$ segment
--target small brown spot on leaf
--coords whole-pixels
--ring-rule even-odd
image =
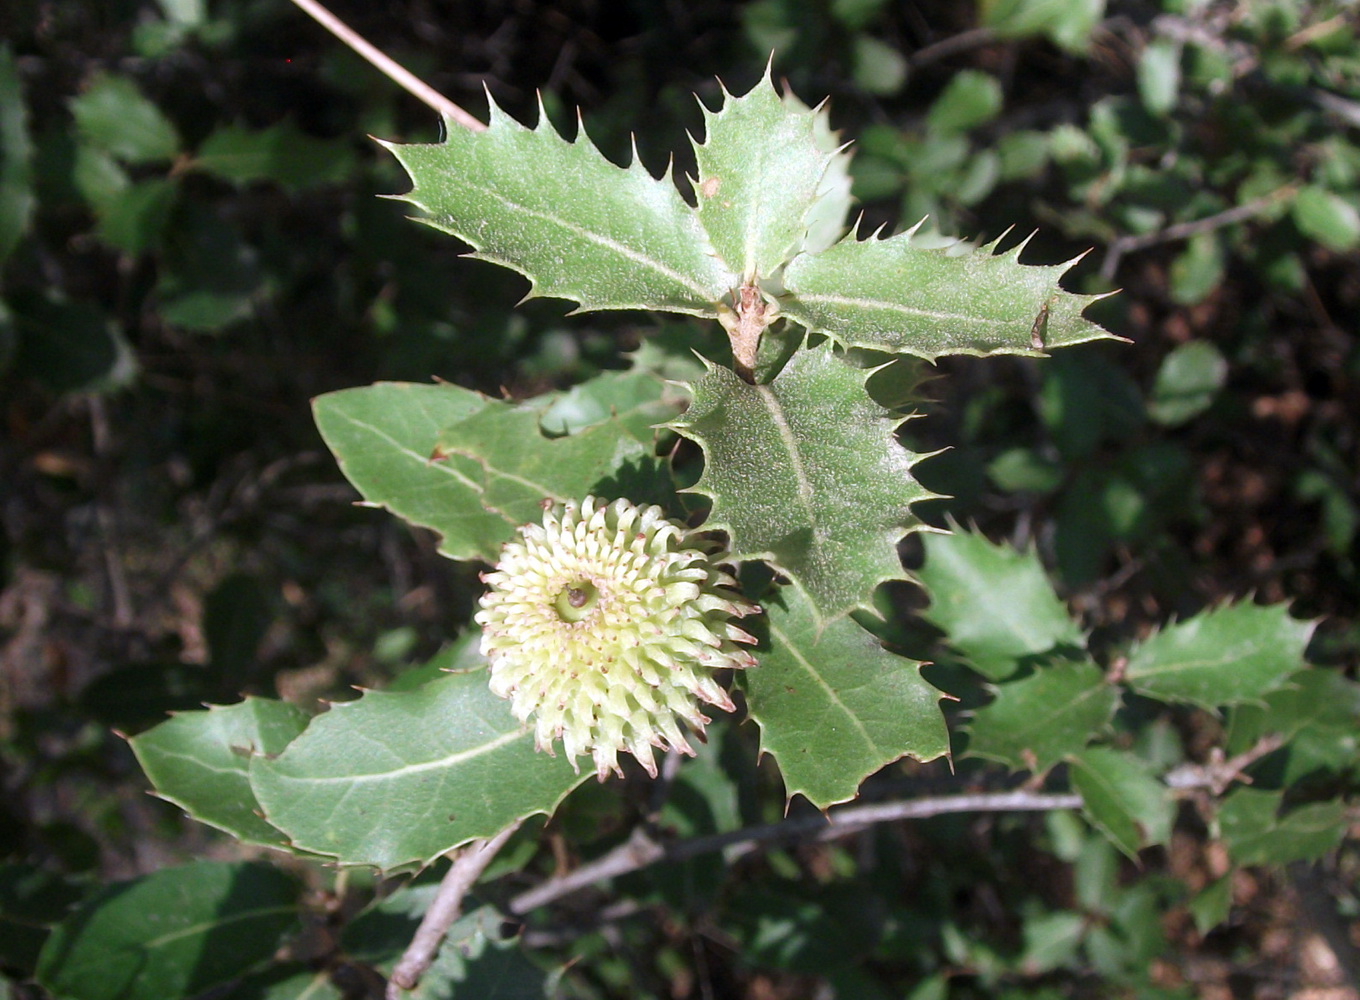
[[[705,179],[699,186],[699,192],[705,198],[712,198],[718,191],[720,184],[720,178],[715,176]]]

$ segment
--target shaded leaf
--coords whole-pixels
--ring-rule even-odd
[[[654,443],[657,433],[654,428],[677,416],[685,399],[680,393],[657,377],[646,372],[619,372],[609,371],[574,386],[559,396],[540,415],[540,426],[545,433],[552,435],[574,434],[589,427],[615,419],[633,436],[646,445]]]
[[[984,72],[965,69],[954,74],[939,97],[932,103],[926,118],[929,127],[942,132],[965,131],[988,122],[1000,112],[1003,102],[1001,84],[992,76]]]
[[[33,145],[28,132],[28,116],[19,75],[13,54],[9,46],[0,44],[0,150],[4,151],[0,159],[0,263],[10,254],[28,229],[37,201],[32,184],[32,165]]]
[[[353,171],[354,157],[346,146],[304,134],[289,120],[257,131],[235,125],[225,125],[212,132],[199,147],[193,165],[205,172],[237,184],[245,184],[258,181],[271,181],[290,191],[298,191],[312,186],[343,181]]]
[[[1360,244],[1360,212],[1353,203],[1319,185],[1309,185],[1300,190],[1295,197],[1292,209],[1294,221],[1303,234],[1331,249],[1341,252],[1350,251]]]
[[[824,627],[809,600],[794,587],[782,587],[761,602],[765,614],[751,625],[762,637],[758,666],[740,675],[750,715],[761,728],[761,750],[774,755],[784,779],[786,796],[802,794],[821,809],[853,798],[864,779],[904,755],[926,762],[949,753],[948,734],[938,704],[942,694],[920,676],[920,663],[887,652],[876,639],[849,618],[838,619]]]
[[[1127,682],[1140,693],[1159,700],[1189,702],[1209,709],[1258,699],[1281,686],[1289,675],[1298,669],[1315,623],[1291,619],[1285,605],[1259,606],[1247,602],[1211,609],[1183,622],[1168,626],[1131,650],[1124,675]]]
[[[1120,696],[1095,665],[1088,662],[1060,662],[1042,667],[1029,677],[995,687],[995,700],[976,712],[969,725],[968,755],[999,761],[1013,770],[1029,770],[1041,774],[1068,755],[1080,752],[1111,720]]]
[[[426,863],[470,839],[491,836],[518,818],[552,812],[569,791],[583,780],[565,757],[535,752],[531,730],[515,722],[507,702],[491,693],[483,670],[434,680],[410,692],[369,691],[356,701],[335,704],[275,758],[252,757],[249,778],[269,822],[284,832],[298,849],[336,857],[343,864],[368,865],[384,869]]]
[[[83,93],[70,101],[70,109],[78,132],[86,142],[126,162],[134,164],[169,160],[179,152],[179,137],[173,125],[153,102],[142,94],[133,80],[123,76],[99,75],[89,82]]]
[[[807,231],[809,214],[817,200],[820,184],[832,154],[816,141],[814,114],[781,99],[772,84],[768,65],[765,76],[743,97],[733,97],[724,90],[724,103],[717,113],[704,108],[706,140],[694,146],[699,175],[695,184],[698,217],[727,270],[746,279],[771,276],[800,246]]]
[[[41,949],[51,930],[84,895],[85,889],[74,879],[33,865],[16,862],[0,863],[0,967],[19,971],[24,978],[33,975]]]
[[[1223,800],[1217,816],[1218,830],[1233,860],[1244,865],[1281,865],[1296,861],[1315,860],[1339,844],[1346,832],[1345,803],[1340,800],[1306,805],[1280,816],[1283,793],[1239,787]]]
[[[907,353],[932,360],[943,355],[1043,354],[1047,349],[1112,337],[1102,328],[1082,318],[1082,311],[1100,296],[1077,295],[1062,290],[1057,280],[1074,262],[1050,266],[1020,265],[1017,259],[1024,244],[1002,254],[990,253],[996,244],[963,255],[912,245],[913,230],[883,240],[873,236],[860,240],[855,232],[818,254],[802,254],[789,263],[784,278],[788,295],[779,300],[784,314],[812,332],[826,334],[840,344],[894,353]]]
[[[249,770],[251,756],[278,754],[307,727],[308,715],[286,702],[257,698],[250,698],[231,706],[210,706],[207,710],[180,713],[128,742],[158,795],[184,809],[195,819],[228,832],[242,841],[280,847],[288,845],[285,836],[259,816],[262,809],[250,785]]]
[[[514,269],[531,280],[530,296],[547,296],[575,300],[582,310],[659,309],[709,317],[716,317],[716,305],[738,282],[716,256],[694,211],[684,202],[669,176],[654,178],[636,157],[626,169],[606,161],[581,130],[573,143],[561,138],[543,113],[534,129],[522,127],[492,103],[489,129],[480,133],[451,125],[446,143],[435,145],[386,145],[412,177],[413,190],[403,198],[429,214],[426,222],[471,244],[474,257]]]
[[[1279,735],[1285,743],[1282,780],[1290,785],[1318,770],[1336,773],[1360,764],[1360,685],[1331,670],[1308,668],[1293,675],[1285,686],[1266,695],[1260,703],[1241,704],[1233,708],[1225,740],[1228,755],[1244,752],[1262,737],[1272,733]]]
[[[692,491],[712,497],[713,507],[707,526],[728,532],[735,559],[768,559],[809,596],[816,619],[823,624],[856,608],[868,607],[874,588],[882,581],[904,577],[896,551],[897,540],[921,525],[909,506],[932,495],[910,476],[918,457],[899,446],[893,433],[901,420],[872,401],[864,389],[869,373],[848,366],[827,344],[798,350],[772,383],[751,386],[727,369],[712,365],[692,387],[693,401],[687,413],[670,426],[704,447],[705,471]]]
[[[299,885],[268,864],[199,862],[112,885],[93,895],[55,929],[42,950],[36,979],[53,994],[71,1000],[158,1000],[196,995],[271,959],[284,935],[298,926]]]
[[[1228,363],[1213,343],[1197,340],[1180,345],[1167,355],[1158,370],[1148,402],[1148,414],[1155,421],[1166,426],[1179,425],[1207,410],[1227,380]]]
[[[932,600],[921,616],[943,630],[950,645],[962,653],[971,665],[990,680],[1001,680],[1015,672],[1022,660],[1061,648],[1083,648],[1085,637],[1053,590],[1036,552],[1021,552],[1004,545],[994,545],[980,533],[957,530],[950,534],[929,533],[923,536],[926,558],[916,575]]]
[[[1070,782],[1082,798],[1085,814],[1123,854],[1135,859],[1140,848],[1166,843],[1170,836],[1176,810],[1169,788],[1155,778],[1141,761],[1132,755],[1106,747],[1092,747],[1068,757]]]

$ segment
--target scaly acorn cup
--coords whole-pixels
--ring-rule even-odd
[[[735,706],[713,675],[717,669],[752,667],[756,658],[736,644],[757,641],[731,621],[761,610],[734,592],[735,580],[716,565],[724,556],[716,543],[666,518],[660,507],[586,497],[579,507],[569,502],[560,515],[546,505],[543,523],[520,527],[521,538],[504,544],[496,570],[481,577],[489,587],[475,620],[483,627],[482,650],[490,662],[492,692],[510,699],[513,715],[525,724],[534,716],[536,748],[552,754],[554,741],[561,737],[568,758],[591,752],[599,781],[620,770],[618,751],[629,751],[653,778],[657,772],[652,747],[694,755],[677,720],[677,715],[701,736],[709,720],[699,711],[699,700],[731,712]]]

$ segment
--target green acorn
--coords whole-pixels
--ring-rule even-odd
[[[475,620],[483,627],[482,650],[490,662],[492,692],[510,699],[512,712],[523,723],[534,717],[536,748],[550,752],[559,736],[569,758],[591,752],[600,781],[611,771],[620,774],[618,751],[631,752],[650,775],[657,775],[653,747],[694,755],[676,716],[701,735],[709,720],[699,711],[699,700],[731,712],[733,703],[713,675],[717,669],[752,667],[755,657],[735,644],[757,641],[730,620],[760,611],[734,591],[735,581],[715,564],[724,557],[715,543],[667,518],[658,506],[636,506],[623,498],[610,504],[588,496],[579,507],[569,502],[561,514],[546,508],[543,523],[520,527],[521,538],[505,544],[495,570],[481,577],[489,587]]]

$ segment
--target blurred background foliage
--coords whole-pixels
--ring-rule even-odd
[[[487,264],[459,262],[457,242],[405,220],[397,164],[366,137],[436,141],[436,119],[283,0],[8,0],[0,11],[0,495],[1,759],[0,856],[37,867],[0,869],[0,932],[44,934],[78,883],[139,874],[196,856],[236,856],[237,847],[153,800],[121,740],[174,710],[255,692],[311,702],[389,680],[461,631],[478,593],[475,572],[438,558],[431,538],[359,508],[311,426],[307,400],[321,392],[383,379],[439,379],[514,398],[563,387],[676,339],[675,323],[636,313],[568,317],[562,302],[515,305],[525,283]],[[852,172],[865,230],[924,222],[923,232],[1009,242],[1033,232],[1025,260],[1045,264],[1087,254],[1068,279],[1073,291],[1123,290],[1090,313],[1134,345],[1091,344],[1044,361],[944,359],[906,436],[913,450],[953,449],[919,468],[926,485],[953,498],[929,511],[1038,550],[1098,643],[1252,593],[1322,621],[1309,657],[1354,675],[1360,648],[1360,339],[1360,43],[1353,4],[1302,0],[918,0],[335,2],[342,18],[458,103],[484,114],[483,83],[512,115],[532,121],[537,96],[569,134],[578,105],[598,146],[622,161],[632,134],[652,170],[692,162],[676,138],[702,123],[695,101],[751,87],[773,50],[775,75],[807,101],[830,97],[833,123],[856,140]],[[638,877],[633,904],[668,916],[560,940],[585,996],[854,997],[1283,996],[1310,976],[1296,913],[1312,896],[1281,876],[1239,874],[1240,918],[1208,934],[1221,862],[1178,840],[1134,881],[1107,843],[1056,817],[931,820],[843,846],[770,852],[718,897],[694,866]],[[596,853],[630,827],[646,791],[584,788],[545,837]],[[695,797],[754,822],[779,816],[778,776],[750,767]],[[1353,843],[1326,887],[1334,916],[1360,916]],[[882,594],[899,642],[918,640],[895,612],[921,602],[907,587]],[[0,957],[13,996],[37,952],[16,945]],[[1170,722],[1155,731],[1193,751],[1217,736]],[[720,727],[715,752],[734,758],[749,729]],[[668,823],[702,833],[704,821],[682,811]]]

